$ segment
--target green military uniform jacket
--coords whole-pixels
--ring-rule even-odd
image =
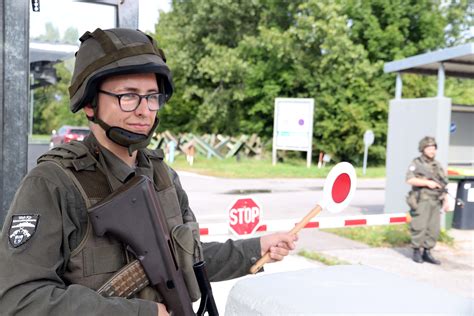
[[[6,217],[0,239],[0,315],[157,315],[156,303],[136,298],[130,299],[116,297],[106,298],[84,285],[70,284],[65,277],[71,268],[71,259],[84,238],[88,226],[87,209],[84,199],[70,177],[55,162],[43,162],[34,168],[23,180]],[[204,258],[207,264],[209,277],[212,282],[239,277],[246,274],[260,256],[260,243],[258,238],[236,241],[229,240],[224,243],[202,243]],[[136,168],[131,168],[105,148],[99,146],[92,134],[84,141],[88,148],[100,157],[100,164],[111,176],[109,180],[114,190],[133,175],[144,175],[153,179],[153,166],[149,158],[142,150],[138,151]],[[175,171],[169,168],[183,218],[195,221],[195,217],[189,206],[188,200]],[[84,275],[104,272],[111,273],[121,268],[95,264],[92,269],[84,269]],[[89,256],[84,255],[84,261],[94,260],[100,263],[100,251],[88,250]]]
[[[444,170],[439,162],[435,159],[431,160],[422,155],[413,160],[410,164],[407,171],[406,176],[406,180],[416,177],[421,178],[428,178],[426,173],[428,173],[435,178],[434,181],[448,183],[448,180],[445,174]],[[445,194],[440,190],[434,190],[427,187],[419,187],[413,186],[411,191],[418,191],[418,200],[435,199],[439,199]]]

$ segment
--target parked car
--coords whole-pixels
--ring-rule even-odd
[[[50,142],[50,149],[60,144],[68,143],[74,140],[82,141],[90,132],[90,130],[88,127],[74,126],[65,125],[60,128],[57,132],[53,129]]]

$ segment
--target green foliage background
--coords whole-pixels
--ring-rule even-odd
[[[471,41],[467,32],[474,24],[474,2],[467,0],[452,1],[430,0],[254,0],[245,1],[225,0],[173,0],[171,12],[161,12],[154,36],[166,53],[168,63],[173,73],[175,88],[174,96],[160,113],[161,122],[159,129],[178,132],[238,134],[256,133],[268,141],[272,138],[274,101],[275,97],[294,97],[315,98],[314,155],[322,151],[330,153],[335,161],[345,160],[358,164],[363,158],[362,136],[366,129],[373,129],[376,141],[369,151],[370,161],[382,164],[385,158],[388,104],[394,93],[395,75],[383,73],[383,63]],[[67,89],[71,75],[72,64],[57,64],[56,68],[61,79],[57,86],[35,89],[34,133],[47,133],[63,124],[84,125],[87,119],[81,114],[72,115],[69,111]],[[416,75],[403,75],[403,98],[436,96],[436,78]],[[467,80],[447,78],[445,94],[453,99],[454,104],[474,104],[474,85]],[[72,43],[77,42],[77,30],[71,28],[62,36],[51,23],[39,40]]]
[[[32,98],[34,103],[33,122],[33,134],[50,134],[53,130],[57,130],[63,125],[70,125],[83,126],[87,125],[87,118],[80,112],[77,114],[72,114],[69,109],[69,100],[68,87],[70,83],[74,61],[70,59],[54,65],[59,82],[55,85],[51,85],[34,89],[32,93]],[[77,43],[79,36],[77,29],[72,27],[67,29],[62,37],[58,29],[51,23],[45,24],[45,33],[34,39],[36,41],[50,43],[75,44]]]
[[[385,157],[388,102],[394,94],[394,75],[383,73],[383,63],[390,61],[462,43],[470,39],[462,35],[472,25],[473,4],[466,1],[451,2],[426,0],[373,0],[369,1],[345,0],[310,0],[306,1],[264,0],[243,1],[221,0],[174,0],[172,12],[161,13],[156,29],[156,38],[167,54],[169,63],[174,75],[175,95],[161,113],[161,129],[207,133],[256,133],[268,139],[272,137],[274,97],[302,97],[315,99],[314,152],[324,151],[332,154],[336,161],[345,160],[357,163],[362,159],[363,151],[362,134],[369,128],[375,132],[375,143],[370,149],[371,159],[381,163]],[[404,97],[427,97],[436,95],[436,78],[404,75]],[[453,103],[474,104],[474,88],[466,81],[448,79],[446,95],[453,98]]]

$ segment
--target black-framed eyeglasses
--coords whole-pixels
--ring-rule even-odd
[[[166,99],[164,94],[158,93],[153,93],[145,95],[141,95],[136,93],[129,92],[129,93],[116,94],[103,90],[99,90],[98,92],[111,96],[118,98],[119,105],[122,111],[127,112],[132,112],[136,110],[140,104],[142,99],[146,99],[148,108],[151,111],[156,111],[160,109],[165,103]]]

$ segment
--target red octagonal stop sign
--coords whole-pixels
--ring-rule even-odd
[[[253,199],[249,198],[243,198],[237,200],[231,207],[229,211],[229,226],[232,232],[237,235],[244,235],[253,234],[261,222],[261,208]]]

